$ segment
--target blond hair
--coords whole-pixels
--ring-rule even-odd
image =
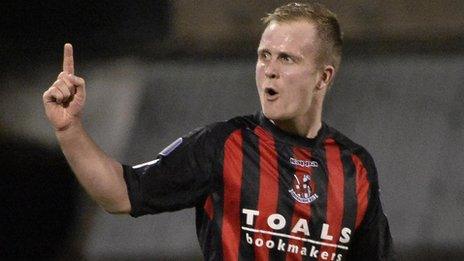
[[[320,66],[327,64],[332,65],[337,70],[341,61],[343,39],[342,38],[342,34],[336,15],[324,6],[318,3],[291,3],[277,8],[273,12],[262,18],[263,23],[267,26],[272,22],[289,22],[303,20],[310,22],[316,26],[320,40],[318,62]]]

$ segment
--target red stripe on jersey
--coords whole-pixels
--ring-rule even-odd
[[[367,209],[368,203],[368,197],[369,197],[368,193],[370,185],[368,178],[368,174],[366,169],[357,155],[353,155],[352,158],[356,171],[356,184],[357,206],[357,211],[355,225],[355,229],[357,229],[361,223],[363,219]]]
[[[326,223],[329,225],[326,237],[332,237],[332,240],[327,239],[323,241],[331,243],[338,244],[341,228],[344,210],[344,175],[343,162],[342,164],[339,145],[332,138],[328,138],[325,146],[326,154],[326,158],[328,173],[327,196],[327,210]],[[321,247],[320,252],[321,253],[325,251],[329,253],[329,256],[336,252],[336,249],[331,247]],[[319,260],[323,260],[320,255]],[[324,230],[322,232],[324,235]]]
[[[275,149],[275,143],[273,137],[268,134],[260,127],[256,127],[255,132],[259,138],[260,171],[258,207],[259,215],[257,218],[255,228],[268,231],[272,231],[272,229],[268,226],[266,217],[274,213],[276,213],[277,209],[279,186],[278,159],[277,153]],[[269,260],[269,249],[266,247],[259,247],[255,246],[254,250],[255,256],[255,260]],[[263,234],[259,236],[265,241],[270,240],[272,236],[267,234]]]
[[[242,151],[243,138],[240,130],[238,130],[233,132],[225,142],[224,152],[223,169],[224,197],[222,229],[221,239],[222,237],[223,256],[224,260],[238,260],[238,256],[241,230],[240,223],[240,195],[243,170],[243,149]]]
[[[308,224],[311,217],[311,212],[310,203],[301,203],[295,200],[294,209],[291,223],[291,227],[294,228],[297,223],[301,218],[303,221],[300,221],[306,224],[297,226],[304,229],[309,228]],[[299,252],[295,253],[288,252],[286,256],[286,260],[302,260],[302,257],[300,253],[301,250],[304,245],[302,241],[298,240],[290,239],[288,243],[294,245],[298,246]],[[311,155],[310,151],[300,148],[295,147],[293,150],[294,158],[297,160],[302,160],[307,161],[311,160]],[[295,174],[300,182],[304,180],[304,175],[312,175],[312,168],[304,167],[299,165],[295,165]],[[294,236],[305,238],[309,238],[309,233],[299,231],[295,233],[290,233]],[[315,191],[314,182],[310,182],[311,191],[314,192]],[[301,187],[304,184],[300,184]]]
[[[213,218],[214,213],[212,200],[211,196],[207,196],[209,197],[206,199],[203,209],[204,207],[205,212],[210,220],[214,219]]]

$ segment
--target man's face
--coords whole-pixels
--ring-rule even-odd
[[[261,104],[262,110],[265,116],[272,120],[289,120],[308,116],[312,108],[312,103],[320,75],[317,69],[316,59],[318,50],[318,39],[316,27],[312,24],[305,21],[293,21],[282,23],[273,22],[269,24],[263,33],[261,39],[258,49],[258,58],[256,66],[256,82]]]

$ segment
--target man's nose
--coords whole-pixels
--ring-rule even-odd
[[[270,61],[267,65],[265,69],[265,76],[270,79],[275,79],[279,77],[278,68],[277,70],[276,64],[272,61]]]

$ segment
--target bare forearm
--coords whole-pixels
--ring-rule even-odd
[[[123,176],[123,172],[121,164],[104,153],[92,140],[88,135],[79,122],[72,125],[65,130],[55,132],[63,152],[78,180],[81,184],[94,200],[107,211],[113,213],[126,213],[130,212],[130,203],[128,197],[127,188]]]

